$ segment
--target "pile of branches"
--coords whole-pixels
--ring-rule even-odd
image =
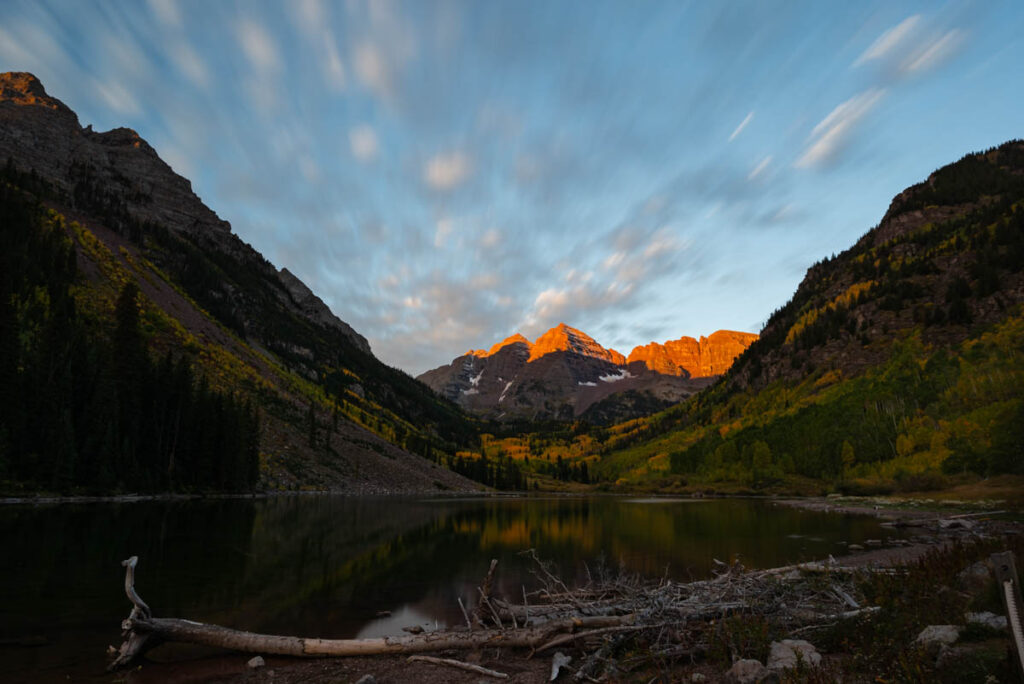
[[[522,603],[492,598],[481,588],[481,604],[494,626],[502,628],[510,624],[521,628],[557,624],[575,620],[602,619],[619,623],[573,630],[553,637],[533,650],[535,654],[558,648],[574,648],[583,655],[579,665],[573,669],[575,680],[598,681],[627,671],[652,665],[662,666],[682,661],[695,662],[707,654],[712,626],[723,618],[736,615],[757,616],[791,635],[814,629],[832,626],[842,620],[876,612],[878,607],[865,607],[856,581],[863,568],[843,567],[834,561],[807,563],[760,571],[748,571],[737,561],[730,565],[716,560],[713,579],[680,583],[667,578],[654,582],[629,574],[600,572],[583,586],[571,589],[530,549],[536,568],[534,573],[543,588],[522,597]]]
[[[733,615],[758,616],[793,634],[878,610],[864,605],[855,579],[864,569],[843,567],[834,562],[809,563],[759,571],[746,571],[740,563],[726,564],[717,561],[712,579],[682,583],[665,578],[652,583],[632,574],[599,572],[581,587],[570,588],[530,549],[540,589],[512,600],[491,593],[498,560],[493,560],[478,592],[478,601],[468,608],[459,600],[466,624],[448,630],[369,639],[318,639],[256,634],[186,620],[155,617],[134,589],[135,556],[126,561],[125,591],[135,607],[122,625],[125,643],[115,651],[111,669],[130,666],[148,650],[165,641],[189,642],[261,654],[315,657],[385,654],[411,654],[496,647],[528,649],[528,656],[553,653],[552,680],[563,666],[578,681],[600,681],[637,668],[693,662],[706,656],[714,622]],[[412,656],[416,659],[429,660],[504,679],[505,674],[456,660]],[[573,652],[577,665],[568,666],[572,659],[560,651]]]

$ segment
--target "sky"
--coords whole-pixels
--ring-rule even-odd
[[[1024,2],[671,1],[523,0],[381,2],[177,0],[125,2],[6,0],[0,4],[0,71],[29,71],[97,131],[125,125],[138,131],[233,229],[274,264],[298,275],[342,318],[367,337],[377,357],[414,375],[519,332],[532,339],[562,321],[627,354],[636,345],[728,329],[758,332],[772,312],[789,300],[810,264],[847,248],[880,220],[893,196],[946,163],[1024,134]]]

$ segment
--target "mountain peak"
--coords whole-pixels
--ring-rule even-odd
[[[48,95],[41,81],[33,74],[26,72],[2,72],[0,76],[0,102],[10,102],[16,105],[42,106],[76,118],[72,110],[59,100]]]
[[[529,360],[533,361],[547,354],[555,352],[568,352],[602,359],[618,365],[625,364],[625,357],[617,351],[604,348],[588,335],[577,329],[571,327],[564,323],[559,325],[547,331],[537,339],[531,350]]]
[[[533,347],[532,343],[520,333],[515,333],[507,338],[491,346],[488,350],[480,349],[471,349],[465,354],[479,358],[486,358],[492,356],[504,348],[511,345],[518,344],[524,344],[528,350]]]

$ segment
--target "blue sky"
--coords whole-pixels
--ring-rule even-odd
[[[787,302],[810,263],[846,248],[881,219],[893,195],[964,154],[1024,135],[1024,2],[647,2],[545,1],[387,2],[154,0],[134,2],[7,0],[0,5],[0,70],[29,70],[98,131],[124,125],[136,129],[242,237],[279,267],[288,267],[369,340],[378,358],[415,374],[520,331],[532,338],[562,320],[626,354],[638,344],[731,329],[757,331],[773,310]]]

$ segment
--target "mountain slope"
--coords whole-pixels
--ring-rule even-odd
[[[614,478],[629,472],[674,473],[694,482],[737,481],[760,486],[784,477],[805,476],[841,482],[846,487],[924,486],[945,474],[971,472],[981,475],[1024,471],[1024,318],[1024,142],[1012,141],[988,151],[967,156],[896,196],[881,222],[846,252],[812,266],[791,300],[771,316],[758,341],[751,345],[720,382],[688,403],[647,420],[615,427],[603,450],[604,475]]]
[[[31,240],[38,230],[56,229],[69,238],[77,258],[71,292],[89,335],[101,339],[114,334],[114,309],[129,282],[137,288],[140,328],[149,355],[167,355],[173,364],[182,364],[215,391],[238,394],[259,406],[261,482],[270,487],[325,487],[377,491],[472,487],[468,482],[436,465],[459,446],[474,441],[475,427],[453,406],[437,399],[428,388],[374,358],[365,339],[337,317],[288,270],[278,271],[195,196],[188,181],[175,174],[146,142],[128,128],[99,133],[80,127],[74,112],[52,97],[30,73],[0,73],[0,160],[6,200],[26,219],[19,240]],[[23,335],[31,319],[23,305],[4,333],[5,345],[12,331],[29,344],[18,353],[35,354],[39,346]],[[4,458],[28,458],[21,452]]]
[[[588,335],[562,323],[541,335],[534,344],[518,333],[487,350],[471,350],[448,365],[424,373],[419,378],[442,396],[479,415],[509,421],[583,418],[601,424],[652,413],[687,397],[706,386],[729,366],[734,358],[758,336],[721,330],[701,340],[685,337],[662,344],[653,343],[634,349],[628,358],[613,349],[605,349]]]

